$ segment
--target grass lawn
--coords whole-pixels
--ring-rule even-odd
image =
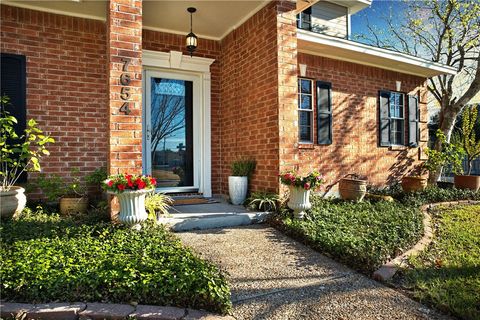
[[[217,312],[226,313],[231,307],[230,292],[225,278],[215,266],[199,258],[190,250],[184,247],[178,238],[164,228],[153,224],[144,226],[140,232],[99,220],[93,214],[79,218],[63,218],[55,214],[44,213],[40,208],[34,211],[27,210],[18,220],[2,221],[0,228],[1,239],[0,264],[0,274],[2,299],[18,302],[33,302],[72,301],[132,303],[189,307]]]
[[[447,311],[465,319],[480,319],[480,205],[435,209],[431,215],[436,228],[434,241],[430,247],[418,256],[410,260],[412,267],[399,276],[403,278],[402,284],[413,291],[414,296],[421,301],[430,303],[443,310]]]

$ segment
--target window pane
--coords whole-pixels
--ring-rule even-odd
[[[311,127],[307,126],[301,126],[299,127],[300,131],[299,133],[300,137],[300,141],[310,142],[312,141],[311,134]]]
[[[391,143],[397,145],[403,145],[404,143],[404,120],[391,119],[390,123]]]
[[[305,93],[310,94],[312,93],[312,81],[310,80],[304,79],[300,79],[300,88],[299,92],[301,93]]]
[[[302,126],[311,126],[311,112],[301,111],[299,113],[299,125]]]
[[[301,109],[305,109],[310,110],[312,109],[312,96],[308,95],[301,95],[300,98],[300,104],[299,108]]]

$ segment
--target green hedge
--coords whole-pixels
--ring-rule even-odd
[[[226,313],[231,307],[230,292],[225,278],[214,265],[199,258],[191,251],[183,246],[178,238],[162,227],[151,225],[145,225],[140,232],[106,222],[67,219],[44,213],[40,211],[28,214],[21,219],[3,222],[0,228],[2,247],[0,255],[0,269],[2,298],[19,302],[74,301],[132,303],[188,307]]]

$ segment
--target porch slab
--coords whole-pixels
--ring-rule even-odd
[[[237,205],[232,205],[221,199],[216,199],[218,203],[188,205],[174,206],[169,210],[171,216],[159,218],[158,222],[169,226],[173,231],[178,232],[194,230],[200,230],[220,228],[247,225],[261,223],[265,221],[269,214],[268,212],[262,212],[248,211],[245,207]]]

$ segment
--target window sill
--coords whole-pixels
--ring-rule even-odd
[[[300,142],[298,146],[299,149],[302,149],[311,150],[315,148],[315,145],[312,143],[310,143]]]
[[[408,148],[408,146],[402,145],[391,145],[389,148],[390,150],[395,151],[400,151],[407,150]]]

